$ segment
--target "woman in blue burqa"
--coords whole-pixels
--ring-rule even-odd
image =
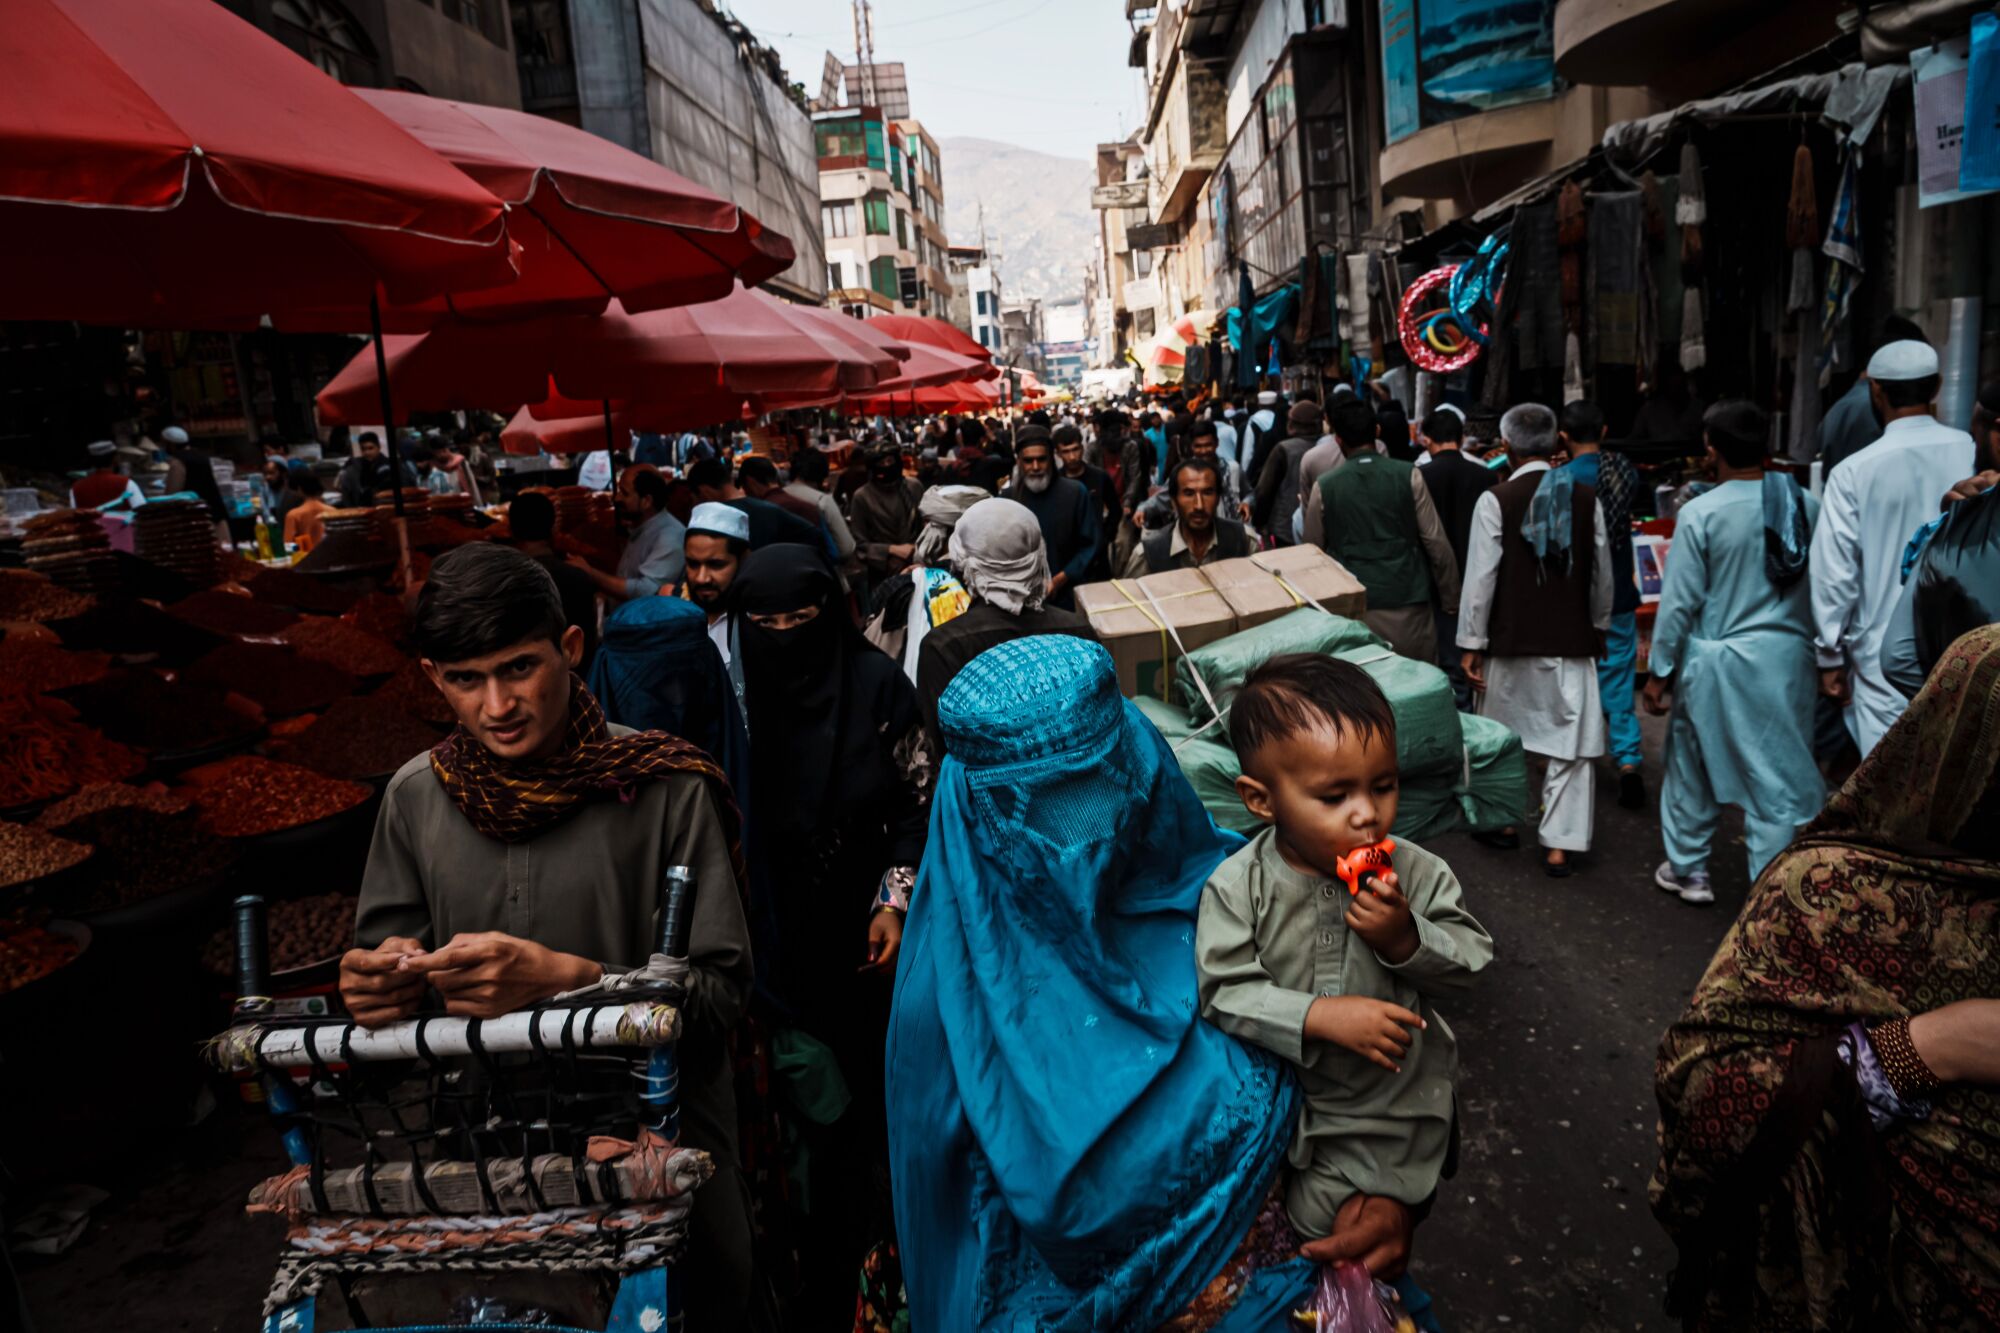
[[[1277,1330],[1309,1297],[1313,1269],[1270,1196],[1293,1126],[1296,1091],[1280,1063],[1198,1019],[1193,935],[1200,892],[1210,872],[1242,840],[1213,826],[1158,733],[1119,695],[1109,654],[1093,641],[1042,635],[993,647],[963,669],[942,697],[938,719],[948,747],[934,800],[932,831],[907,923],[889,1033],[887,1079],[895,1217],[911,1329],[924,1333],[964,1330]],[[1344,1210],[1335,1235],[1304,1247],[1310,1259],[1352,1258],[1393,1277],[1408,1252],[1410,1214],[1392,1201],[1362,1198]]]

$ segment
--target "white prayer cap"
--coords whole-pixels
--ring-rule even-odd
[[[182,427],[170,425],[162,430],[161,435],[162,441],[169,444],[186,444],[190,441],[187,433]]]
[[[1927,343],[1911,339],[1886,343],[1875,352],[1868,362],[1866,373],[1869,379],[1877,381],[1915,381],[1939,375],[1939,360],[1936,350]]]
[[[1355,391],[1352,385],[1344,381],[1334,383],[1330,392],[1332,397],[1338,397],[1343,394],[1353,395]]]
[[[687,530],[689,535],[702,534],[748,543],[750,530],[748,515],[743,511],[727,504],[718,502],[706,502],[697,505],[691,513]]]
[[[1457,405],[1449,403],[1439,404],[1439,410],[1447,411],[1457,416],[1463,424],[1467,419],[1467,415],[1463,409]]]
[[[1275,391],[1260,391],[1256,398],[1260,407],[1274,406],[1277,402],[1278,396]]]
[[[116,453],[117,446],[112,440],[100,440],[87,445],[87,452],[91,457],[98,458],[110,457]]]

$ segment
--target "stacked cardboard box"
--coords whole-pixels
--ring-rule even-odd
[[[1336,615],[1358,619],[1367,607],[1365,589],[1342,565],[1317,547],[1294,546],[1239,559],[1217,561],[1201,567],[1083,586],[1076,589],[1076,603],[1113,657],[1123,694],[1178,702],[1175,665],[1184,654],[1245,629],[1256,627],[1310,603]]]

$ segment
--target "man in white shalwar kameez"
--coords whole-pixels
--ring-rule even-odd
[[[1764,471],[1769,419],[1753,403],[1719,402],[1707,411],[1705,434],[1719,484],[1680,509],[1651,644],[1646,704],[1654,714],[1666,713],[1666,695],[1673,694],[1659,812],[1667,860],[1656,870],[1655,883],[1692,904],[1714,902],[1708,863],[1723,804],[1743,809],[1752,881],[1824,804],[1824,784],[1811,745],[1817,686],[1806,552],[1819,504],[1786,473]]]
[[[1458,642],[1466,676],[1485,695],[1480,711],[1519,734],[1527,751],[1547,758],[1539,836],[1547,872],[1556,878],[1571,874],[1569,854],[1589,851],[1594,819],[1594,759],[1607,751],[1596,669],[1612,613],[1613,593],[1608,533],[1592,488],[1549,468],[1559,437],[1554,413],[1540,404],[1523,404],[1509,410],[1501,420],[1501,435],[1517,465],[1511,478],[1480,496],[1473,513],[1461,602]]]
[[[1911,536],[1939,513],[1941,499],[1952,486],[1975,470],[1976,445],[1968,433],[1936,422],[1933,405],[1940,385],[1937,351],[1920,341],[1886,343],[1869,361],[1867,372],[1876,409],[1885,426],[1879,441],[1844,460],[1826,479],[1811,555],[1812,600],[1822,692],[1845,703],[1847,727],[1865,758],[1901,713],[1907,700],[1882,674],[1881,649],[1901,591],[1900,562]]]

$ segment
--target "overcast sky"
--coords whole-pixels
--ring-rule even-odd
[[[1133,128],[1143,90],[1140,74],[1126,66],[1131,29],[1118,0],[875,0],[873,6],[876,59],[906,64],[913,113],[935,137],[978,136],[1077,159],[1089,159],[1096,143],[1117,140]],[[726,0],[726,8],[781,54],[790,76],[816,95],[827,50],[847,64],[855,63],[852,7],[847,0]]]

